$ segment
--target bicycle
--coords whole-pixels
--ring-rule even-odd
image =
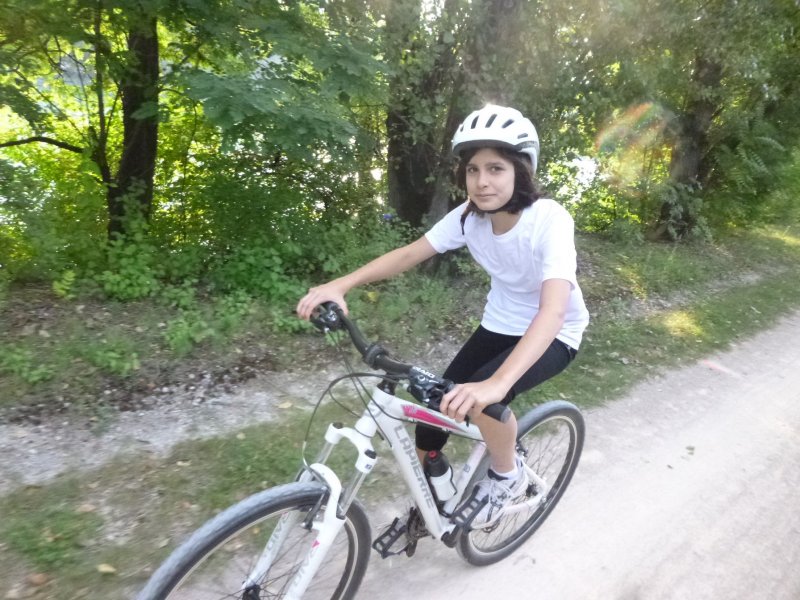
[[[511,554],[537,530],[559,501],[573,476],[582,451],[585,429],[581,412],[572,404],[562,400],[540,404],[519,419],[517,450],[531,482],[523,499],[505,509],[499,521],[483,529],[461,525],[453,515],[474,485],[485,476],[489,458],[477,427],[467,421],[460,423],[436,411],[440,400],[453,384],[419,367],[396,360],[378,343],[368,343],[356,325],[333,303],[323,304],[312,321],[322,332],[346,331],[368,366],[383,371],[379,380],[353,428],[334,422],[327,427],[324,445],[315,462],[305,464],[294,482],[259,492],[223,511],[200,528],[162,564],[139,595],[138,600],[237,598],[245,600],[320,598],[336,600],[354,598],[365,573],[372,547],[384,558],[399,554],[413,555],[419,538],[432,537],[455,549],[468,563],[480,566],[495,563]],[[373,542],[366,510],[355,497],[378,459],[371,440],[380,434],[390,448],[414,503],[407,516],[397,519]],[[423,423],[475,441],[471,453],[455,479],[455,495],[440,503],[416,454],[415,445],[406,428],[408,423]],[[334,448],[346,439],[357,451],[353,476],[345,484],[327,462]],[[503,421],[510,414],[506,406],[492,405],[484,412]],[[394,392],[402,379],[408,382],[407,390],[418,403],[400,398]],[[364,376],[350,369],[350,377]]]

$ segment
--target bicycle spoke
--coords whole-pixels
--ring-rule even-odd
[[[463,536],[458,551],[472,564],[489,564],[502,558],[511,552],[537,529],[560,498],[576,466],[582,445],[583,427],[582,419],[577,409],[565,403],[555,403],[550,407],[544,405],[540,411],[544,416],[535,417],[520,426],[520,438],[517,445],[519,454],[525,464],[537,477],[531,477],[532,485],[529,489],[535,492],[508,509],[508,513],[492,526],[485,529],[476,529]],[[529,503],[528,507],[520,508],[519,503]]]
[[[301,572],[317,534],[317,530],[307,528],[302,525],[309,512],[320,505],[326,491],[324,487],[311,484],[295,483],[261,493],[239,504],[219,516],[216,523],[186,542],[181,552],[176,552],[175,565],[165,563],[154,578],[153,588],[142,598],[164,600],[220,600],[228,598],[267,600],[284,598]],[[347,513],[344,525],[318,571],[313,576],[302,598],[310,600],[340,600],[357,587],[368,561],[370,537],[366,516],[359,504],[353,503]],[[295,523],[281,535],[281,543],[268,566],[261,558],[278,522],[286,514],[293,515],[289,521]],[[267,570],[245,590],[244,583],[253,576],[255,568]]]

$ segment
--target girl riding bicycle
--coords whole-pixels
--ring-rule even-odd
[[[529,482],[515,451],[517,423],[513,416],[504,423],[482,414],[484,408],[495,403],[508,404],[518,395],[563,371],[575,356],[589,318],[577,280],[573,220],[562,206],[547,197],[535,178],[540,145],[535,126],[516,109],[489,105],[470,114],[453,136],[452,149],[458,158],[457,181],[468,198],[414,242],[383,255],[347,275],[310,289],[297,305],[297,314],[306,320],[320,303],[333,300],[346,311],[345,295],[351,288],[397,275],[438,254],[465,246],[490,276],[491,284],[481,323],[442,375],[458,384],[443,398],[440,411],[460,421],[468,417],[479,427],[492,459],[487,479],[477,485],[470,499],[462,505],[460,521],[475,527],[492,525],[505,507],[524,494]],[[427,452],[442,450],[448,434],[419,424],[416,431],[416,444],[421,461]]]

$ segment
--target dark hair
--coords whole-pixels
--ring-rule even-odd
[[[546,191],[534,176],[531,161],[528,155],[503,147],[491,147],[505,159],[512,163],[515,175],[514,188],[511,198],[502,210],[515,214],[530,206],[540,198],[546,196]],[[459,157],[459,161],[456,171],[456,182],[460,191],[466,195],[466,168],[470,160],[481,148],[468,148]],[[470,199],[461,218],[462,234],[467,216],[472,212],[481,217],[486,213],[476,207]]]

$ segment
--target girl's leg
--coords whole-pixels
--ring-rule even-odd
[[[507,356],[513,347],[519,340],[519,336],[511,336],[493,333],[479,326],[462,347],[445,371],[443,377],[457,383],[462,383],[480,380],[473,378],[475,374],[499,355]],[[416,443],[418,455],[421,461],[428,450],[441,450],[446,443],[449,436],[443,431],[422,425],[416,425]]]
[[[475,419],[475,423],[479,426],[486,442],[490,457],[491,465],[486,478],[477,483],[470,496],[460,507],[455,517],[460,524],[467,527],[484,527],[493,523],[503,514],[504,508],[523,496],[528,488],[528,477],[524,470],[520,469],[516,449],[517,424],[515,419],[504,424],[483,415]],[[572,359],[575,353],[564,344],[556,340],[548,348],[543,355],[520,379],[502,402],[507,404],[519,393],[533,387],[564,369]],[[504,353],[488,363],[473,376],[476,381],[484,380],[496,370],[509,353]]]
[[[505,424],[484,415],[480,415],[473,421],[480,429],[486,443],[491,458],[493,470],[498,473],[507,473],[516,469],[516,446],[517,424],[513,415]],[[575,356],[575,351],[558,340],[554,340],[542,356],[514,385],[502,403],[509,404],[518,394],[531,389],[564,370]],[[474,373],[470,381],[482,381],[491,376],[511,352],[511,347],[492,359]]]
[[[492,375],[506,359],[520,338],[491,332],[479,326],[452,361],[443,376],[457,383],[483,381]],[[490,454],[495,472],[509,472],[515,468],[515,452],[517,425],[514,416],[505,424],[481,414],[474,422],[480,428]],[[554,340],[542,356],[515,384],[501,403],[508,405],[519,393],[527,391],[564,370],[577,353],[559,340]],[[448,433],[422,425],[416,427],[416,443],[418,456],[422,462],[426,451],[441,450],[448,439]]]
[[[473,422],[478,426],[485,442],[490,456],[492,469],[498,473],[507,473],[513,471],[516,467],[516,449],[517,421],[513,413],[505,424],[485,415],[475,418]]]

